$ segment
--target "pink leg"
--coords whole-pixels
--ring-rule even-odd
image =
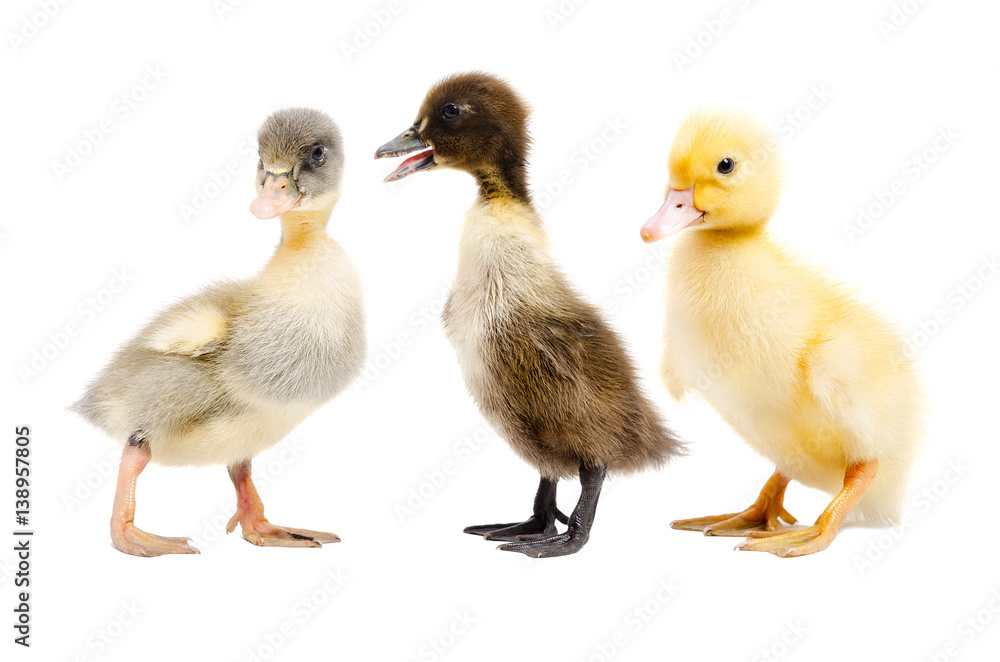
[[[138,477],[149,461],[152,455],[146,442],[132,436],[123,451],[119,472],[111,522],[111,535],[113,546],[120,551],[132,555],[149,557],[170,554],[193,554],[200,552],[189,544],[189,538],[174,538],[158,536],[138,529],[133,523],[136,505],[135,488]]]
[[[237,492],[237,511],[228,523],[227,532],[231,533],[239,522],[241,526],[243,538],[255,545],[262,546],[307,547],[321,547],[323,543],[333,543],[341,541],[335,534],[273,525],[264,516],[264,507],[251,478],[251,464],[249,460],[227,467]]]

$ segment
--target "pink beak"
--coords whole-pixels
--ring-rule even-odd
[[[302,197],[287,173],[278,175],[267,173],[262,189],[257,197],[250,205],[250,210],[258,219],[271,219],[298,206]]]
[[[704,220],[704,213],[695,206],[693,198],[693,186],[684,190],[671,189],[661,207],[641,228],[641,238],[648,243],[652,243],[679,232]]]

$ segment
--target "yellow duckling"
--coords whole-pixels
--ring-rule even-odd
[[[687,229],[676,241],[667,274],[665,344],[661,374],[675,399],[691,391],[698,391],[751,446],[777,466],[756,502],[742,512],[673,522],[675,529],[703,531],[707,535],[749,536],[738,548],[796,557],[828,548],[846,517],[856,508],[866,520],[884,521],[898,518],[922,431],[919,386],[900,337],[873,308],[858,301],[848,289],[791,254],[765,228],[777,206],[781,187],[781,164],[768,131],[753,118],[732,111],[698,111],[685,118],[672,145],[665,204],[641,229],[642,240],[650,243]],[[783,531],[780,519],[791,525],[796,521],[783,507],[784,490],[791,480],[837,495],[812,527]]]

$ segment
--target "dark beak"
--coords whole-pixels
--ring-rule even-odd
[[[397,180],[419,171],[429,169],[435,166],[433,149],[419,137],[419,130],[417,125],[413,125],[398,136],[377,149],[375,155],[375,159],[401,156],[422,150],[417,154],[403,161],[396,170],[386,177],[384,181],[389,182]]]

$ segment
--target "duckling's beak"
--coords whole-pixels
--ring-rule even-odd
[[[641,236],[644,242],[652,243],[704,221],[704,212],[698,209],[693,202],[693,186],[684,190],[671,189],[661,207],[641,228]]]
[[[301,201],[301,195],[291,178],[288,172],[280,174],[267,173],[262,189],[258,196],[250,205],[250,210],[258,219],[271,219],[298,206]]]
[[[435,166],[433,148],[419,138],[419,127],[415,124],[395,138],[377,149],[375,155],[376,159],[400,156],[421,150],[419,153],[405,160],[391,173],[383,181],[388,182],[395,181],[419,171],[429,169]]]

